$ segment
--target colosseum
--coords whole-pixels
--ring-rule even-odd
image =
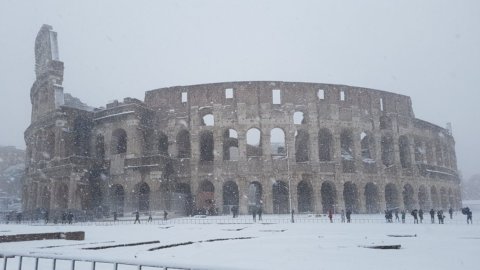
[[[144,101],[132,98],[111,102],[104,107],[92,108],[62,90],[64,66],[58,55],[57,35],[49,25],[43,25],[35,40],[35,62],[36,80],[31,89],[32,112],[30,125],[25,132],[27,151],[27,174],[23,190],[24,210],[33,212],[41,210],[60,211],[67,209],[105,215],[114,212],[126,215],[138,210],[142,212],[169,211],[187,215],[197,213],[219,214],[228,213],[234,205],[244,214],[260,206],[265,213],[288,213],[292,208],[298,213],[322,213],[331,209],[350,209],[356,213],[374,213],[397,207],[402,209],[459,208],[461,204],[460,185],[454,148],[455,142],[450,129],[415,118],[410,97],[384,91],[333,84],[272,81],[230,82],[162,88],[145,92]]]

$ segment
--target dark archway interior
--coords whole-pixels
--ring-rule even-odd
[[[379,193],[378,188],[375,184],[371,183],[367,183],[365,187],[365,191],[366,209],[367,213],[378,213],[380,210],[379,197]]]
[[[322,184],[321,189],[321,196],[322,200],[323,212],[326,213],[330,210],[335,211],[336,201],[336,197],[337,197],[336,193],[336,189],[333,183],[329,182],[326,182]]]
[[[398,191],[395,185],[390,183],[391,184],[387,184],[385,188],[385,196],[386,208],[389,209],[394,209],[399,207],[399,196]]]
[[[273,193],[273,213],[276,214],[285,214],[290,212],[289,205],[289,193],[288,186],[285,182],[281,181],[277,181],[273,184],[272,188]]]
[[[298,185],[297,188],[298,212],[301,213],[313,212],[313,190],[309,183],[305,181],[301,181]]]
[[[359,203],[358,196],[358,192],[357,188],[355,184],[351,182],[346,182],[344,185],[343,196],[346,210],[350,210],[354,213],[358,213],[359,208],[358,203]]]

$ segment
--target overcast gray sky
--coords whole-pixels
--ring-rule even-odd
[[[0,0],[0,145],[11,145],[24,148],[23,132],[29,124],[31,108],[29,97],[30,88],[34,80],[34,39],[41,25],[45,23],[53,26],[59,37],[60,58],[65,64],[64,90],[93,106],[101,106],[114,99],[122,99],[128,96],[143,100],[145,91],[161,87],[225,81],[260,80],[302,81],[345,84],[385,90],[411,96],[416,116],[444,127],[447,121],[453,124],[459,167],[466,178],[479,172],[480,134],[479,92],[480,74],[480,1],[413,1],[357,1],[258,1],[253,0],[233,1],[218,0],[158,1],[42,1]]]

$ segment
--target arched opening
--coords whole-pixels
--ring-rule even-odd
[[[96,157],[100,159],[104,159],[105,157],[105,146],[104,137],[102,134],[98,134],[95,139],[95,153]]]
[[[150,188],[148,184],[144,182],[141,182],[136,185],[135,189],[135,193],[138,200],[138,211],[148,211],[150,208]]]
[[[206,162],[213,161],[214,159],[214,142],[213,133],[210,131],[203,131],[200,135],[200,161],[202,162]]]
[[[199,187],[199,190],[197,194],[196,202],[197,212],[204,214],[209,214],[211,215],[215,213],[215,208],[214,193],[215,191],[214,186],[210,181],[206,180],[203,180]]]
[[[428,204],[428,196],[426,187],[422,185],[422,186],[419,187],[418,196],[418,200],[420,209],[428,209],[429,205]]]
[[[330,210],[335,211],[335,209],[337,197],[335,185],[331,182],[327,181],[328,182],[324,182],[321,186],[321,195],[323,210],[324,213],[326,213]]]
[[[417,138],[415,138],[414,140],[415,150],[414,148],[415,163],[419,164],[420,163],[425,163],[425,158],[426,150],[421,140]]]
[[[236,131],[233,129],[229,129],[224,132],[223,137],[223,159],[225,160],[238,161],[239,157],[238,139],[238,135]]]
[[[354,154],[353,147],[354,149],[353,142],[353,134],[351,130],[343,129],[340,135],[341,156],[342,160],[342,166],[343,172],[350,173],[355,172]]]
[[[181,130],[177,135],[176,139],[177,153],[177,157],[180,158],[190,158],[191,153],[190,134],[187,130]]]
[[[444,162],[442,150],[440,142],[437,140],[435,144],[435,148],[436,160],[437,166],[444,166]]]
[[[74,120],[73,127],[73,136],[74,134],[73,146],[75,155],[80,156],[88,156],[89,154],[90,131],[90,126],[86,119],[83,119],[79,117]]]
[[[402,168],[410,168],[411,166],[411,158],[409,141],[407,136],[403,135],[399,137],[399,148],[400,160]]]
[[[390,183],[385,186],[385,196],[386,208],[389,209],[394,209],[399,207],[399,196],[397,188],[394,184]]]
[[[190,187],[188,184],[184,183],[179,183],[175,185],[175,189],[174,193],[172,197],[172,210],[173,210],[178,213],[185,215],[190,215],[192,212],[192,197]]]
[[[261,156],[263,155],[261,141],[261,133],[259,129],[255,128],[251,128],[247,131],[246,136],[247,147],[246,151],[247,157],[257,156]]]
[[[251,182],[248,188],[248,210],[250,214],[253,210],[259,208],[257,207],[262,207],[262,199],[261,201],[262,195],[262,187],[260,183],[256,181],[252,182]]]
[[[63,183],[62,183],[57,186],[56,200],[57,208],[62,209],[66,209],[68,208],[68,204],[69,192],[67,184]]]
[[[112,211],[117,213],[119,216],[123,216],[124,211],[124,207],[125,193],[123,186],[119,184],[115,184],[110,187],[110,194],[112,207]]]
[[[207,126],[214,126],[214,118],[213,114],[209,113],[202,116],[202,125]]]
[[[238,187],[236,183],[232,181],[229,181],[223,184],[223,213],[225,214],[229,214],[232,207],[234,206],[238,207],[239,203],[239,194]]]
[[[304,213],[313,212],[313,190],[310,184],[306,180],[302,180],[297,186],[298,209],[299,214],[300,213]]]
[[[328,129],[324,128],[323,128],[319,130],[318,140],[319,150],[319,160],[322,161],[330,161],[332,160],[333,152],[333,138],[331,133]]]
[[[41,208],[47,210],[51,209],[50,208],[50,205],[51,195],[49,190],[48,187],[44,187],[42,192],[41,195]]]
[[[414,209],[415,207],[414,191],[413,187],[409,184],[405,184],[403,190],[403,197],[404,205],[405,209],[410,211]]]
[[[277,180],[272,186],[273,202],[273,213],[276,214],[286,214],[290,212],[289,205],[289,191],[288,186],[285,182]]]
[[[171,189],[171,185],[168,180],[169,179],[166,179],[161,182],[158,192],[160,196],[159,200],[159,209],[168,210],[172,210],[172,205],[173,195]]]
[[[434,160],[433,146],[431,142],[427,142],[426,145],[426,154],[427,164],[432,165],[434,165],[435,161]]]
[[[362,132],[360,135],[361,143],[361,151],[362,161],[365,163],[374,163],[375,161],[375,141],[372,135],[366,132]]]
[[[167,135],[166,135],[162,132],[160,132],[158,136],[158,152],[161,156],[162,155],[168,156],[168,139]]]
[[[279,128],[273,128],[270,133],[270,141],[271,151],[272,157],[280,156],[284,156],[286,155],[285,134],[283,130]]]
[[[437,190],[435,186],[432,186],[430,190],[431,195],[431,199],[432,207],[436,209],[440,208],[439,198],[438,195]]]
[[[295,154],[296,162],[305,162],[309,160],[309,150],[308,152],[309,146],[309,135],[307,131],[303,130],[299,130],[296,132],[295,141]]]
[[[359,211],[358,202],[359,204],[358,196],[358,192],[357,187],[354,183],[350,182],[345,182],[344,185],[343,196],[346,210],[350,210],[354,213],[358,213]]]
[[[381,147],[382,153],[381,151],[382,157],[382,163],[387,167],[391,167],[394,163],[394,148],[393,139],[391,135],[383,135],[381,139]]]
[[[55,154],[55,133],[52,131],[47,131],[46,133],[46,137],[45,142],[41,142],[45,144],[45,146],[41,145],[39,149],[46,149],[44,150],[46,151],[42,152],[42,159],[50,160],[50,159],[54,158]]]
[[[296,111],[295,113],[294,111],[293,117],[293,121],[295,125],[297,125],[306,124],[306,120],[304,116],[304,112],[300,111]]]
[[[116,129],[112,134],[112,154],[121,154],[126,153],[127,149],[127,134],[125,130],[121,129]]]
[[[381,116],[380,117],[380,129],[385,130],[391,130],[393,126],[392,127],[392,122],[390,118],[388,116],[384,115],[383,115]]]
[[[370,182],[366,184],[364,194],[365,195],[366,209],[367,213],[377,213],[380,211],[379,198],[379,194],[378,187],[373,183]]]
[[[447,192],[445,188],[443,186],[440,190],[440,197],[441,203],[441,207],[443,210],[447,210],[449,205],[448,202]]]

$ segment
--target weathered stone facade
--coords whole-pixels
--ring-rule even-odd
[[[32,122],[25,133],[27,148],[27,183],[24,187],[24,209],[75,209],[125,212],[170,210],[188,214],[194,211],[228,212],[232,206],[238,206],[241,214],[254,207],[262,207],[265,213],[288,213],[292,208],[299,212],[324,212],[331,208],[342,209],[349,208],[356,212],[379,212],[386,208],[399,207],[403,209],[460,207],[460,191],[453,137],[448,130],[414,117],[410,97],[382,91],[342,85],[288,82],[232,82],[164,88],[146,92],[145,101],[129,98],[109,104],[104,108],[91,109],[77,101],[67,100],[62,88],[63,64],[58,59],[56,36],[49,26],[43,26],[38,35],[36,45],[37,79],[32,88]]]

